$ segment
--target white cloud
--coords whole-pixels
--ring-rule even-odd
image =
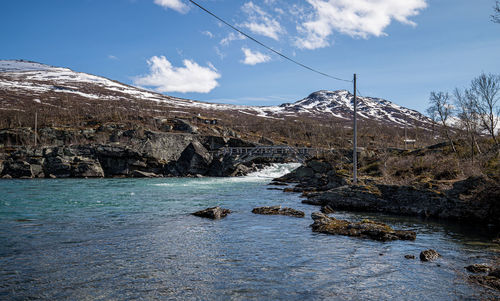
[[[296,40],[296,44],[299,48],[314,49],[329,46],[328,37],[335,31],[355,37],[366,38],[371,35],[378,37],[384,35],[384,29],[389,26],[393,19],[399,22],[413,26],[417,25],[408,18],[418,15],[421,10],[427,7],[426,0],[358,0],[354,1],[350,0],[306,0],[314,9],[314,16],[307,21],[299,25],[297,29],[302,36]]]
[[[221,51],[216,45],[214,48],[216,53],[222,61],[226,56],[226,54]]]
[[[207,93],[214,89],[218,84],[217,79],[221,76],[210,62],[208,67],[203,67],[191,60],[183,60],[184,67],[175,67],[163,56],[153,56],[147,61],[150,68],[150,74],[145,76],[136,78],[133,84],[144,86],[154,87],[157,92],[177,92],[186,93],[190,92]]]
[[[247,38],[241,34],[240,33],[236,34],[232,32],[230,32],[226,38],[223,38],[220,42],[220,44],[224,46],[228,46],[232,41],[239,40],[243,40]]]
[[[252,2],[247,2],[242,6],[242,10],[249,16],[248,21],[240,25],[247,28],[251,31],[251,32],[271,38],[275,40],[279,40],[279,36],[285,32],[281,25],[277,20],[272,18],[271,15],[266,12]]]
[[[189,6],[180,0],[154,0],[154,3],[163,7],[166,9],[172,9],[177,11],[181,13],[187,13],[189,10]]]
[[[113,55],[108,55],[108,58],[112,60],[118,60],[118,57],[117,57]]]
[[[208,31],[202,31],[202,34],[209,37],[211,40],[214,36],[215,35],[211,32],[207,30]]]
[[[254,52],[247,48],[242,47],[242,51],[244,52],[245,58],[242,62],[243,63],[249,65],[254,65],[267,62],[271,60],[271,57],[260,52],[256,51]]]

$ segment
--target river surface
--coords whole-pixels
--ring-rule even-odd
[[[474,263],[492,263],[500,250],[482,230],[460,226],[385,215],[339,212],[331,216],[352,220],[368,218],[387,223],[395,228],[417,231],[417,241],[380,242],[364,239],[313,233],[309,227],[312,222],[310,214],[320,208],[300,203],[301,197],[297,194],[267,189],[271,178],[285,173],[292,165],[277,165],[264,171],[242,178],[82,179],[0,180],[0,300],[44,299],[49,300],[77,300],[186,299],[205,300],[209,299],[304,300],[387,299],[410,300],[446,300],[496,298],[495,292],[469,283],[465,266]],[[282,205],[305,211],[306,218],[254,215],[251,208],[268,205]],[[216,205],[235,211],[223,220],[214,221],[192,216],[192,212]],[[442,257],[435,262],[423,263],[417,259],[420,251],[431,248],[438,250]],[[416,255],[416,260],[404,259],[407,254]]]

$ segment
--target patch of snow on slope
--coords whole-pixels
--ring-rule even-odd
[[[26,61],[0,60],[0,72],[26,71],[28,71],[47,70],[57,68],[55,67],[49,66],[47,65],[34,62]]]

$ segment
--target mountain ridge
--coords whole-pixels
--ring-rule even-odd
[[[103,77],[75,71],[68,68],[52,66],[36,62],[20,60],[0,60],[0,95],[0,103],[2,110],[22,110],[23,106],[13,102],[10,98],[27,99],[31,98],[36,102],[43,105],[53,105],[53,100],[62,97],[74,99],[85,104],[85,100],[105,100],[137,102],[139,108],[141,101],[150,101],[169,106],[181,110],[201,110],[237,112],[258,117],[280,119],[304,116],[322,119],[332,118],[346,121],[352,119],[353,109],[353,96],[348,90],[340,90],[334,91],[322,90],[314,92],[305,98],[294,102],[273,106],[253,106],[211,103],[174,97],[125,84]],[[414,126],[429,127],[431,123],[430,119],[417,111],[406,108],[381,98],[358,96],[358,115],[360,119],[370,120],[400,127],[408,125]]]

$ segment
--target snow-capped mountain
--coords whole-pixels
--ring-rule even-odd
[[[292,104],[284,104],[280,106],[286,111],[299,113],[320,114],[330,114],[336,117],[346,119],[352,119],[354,100],[354,95],[345,90],[331,91],[322,90],[312,93],[307,97]],[[357,96],[357,107],[358,115],[362,118],[403,125],[407,124],[422,123],[426,123],[430,122],[429,118],[418,112],[395,104],[385,99],[369,97],[361,97]]]
[[[55,67],[34,62],[24,61],[0,60],[0,110],[22,111],[33,104],[50,106],[55,109],[66,109],[61,106],[60,99],[70,100],[73,105],[89,105],[89,101],[110,101],[123,103],[123,108],[133,104],[136,108],[140,108],[143,103],[153,103],[184,113],[205,111],[234,113],[240,113],[259,117],[279,119],[302,117],[308,117],[316,119],[335,118],[348,121],[352,119],[353,105],[353,95],[346,90],[314,92],[307,97],[294,103],[288,103],[277,106],[244,106],[238,105],[216,104],[177,98],[124,84],[102,77],[74,71],[67,68]],[[401,127],[406,124],[423,126],[430,125],[430,120],[419,112],[399,106],[384,99],[368,97],[358,97],[358,112],[360,119],[372,120]]]

